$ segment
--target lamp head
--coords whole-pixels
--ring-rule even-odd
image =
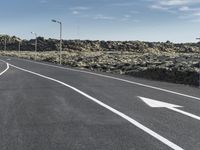
[[[52,19],[52,22],[58,22],[56,20]]]

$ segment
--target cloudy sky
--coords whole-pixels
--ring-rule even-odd
[[[59,28],[58,24],[52,23],[50,19],[57,19],[63,21],[63,39],[80,39],[103,40],[132,40],[155,41],[165,41],[169,40],[175,42],[196,42],[195,38],[200,36],[200,0],[0,0],[0,7],[1,5],[0,14],[1,21],[0,28],[0,34],[4,34],[15,35],[25,39],[33,38],[30,32],[33,31],[46,38],[59,38]]]

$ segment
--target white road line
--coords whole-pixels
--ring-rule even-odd
[[[149,106],[155,108],[168,108],[166,109],[172,110],[174,111],[190,117],[197,120],[200,120],[200,117],[191,113],[185,112],[187,111],[183,111],[181,110],[176,108],[183,107],[183,106],[173,104],[164,102],[163,101],[159,101],[152,99],[138,96],[139,98]]]
[[[124,79],[119,78],[106,75],[104,75],[100,74],[87,71],[78,70],[64,67],[52,65],[51,64],[47,64],[39,62],[31,61],[32,60],[27,60],[23,59],[26,61],[34,63],[48,66],[57,68],[62,69],[68,70],[76,72],[84,73],[93,75],[102,77],[116,80],[132,84],[144,87],[153,89],[169,93],[185,97],[193,99],[200,100],[200,98],[198,97],[193,96],[177,92],[176,92],[162,88],[157,87],[144,84],[136,82],[131,81]]]
[[[47,76],[45,76],[41,74],[34,72],[18,67],[11,64],[9,65],[20,70],[26,72],[30,73],[43,78],[56,82],[69,88],[75,91],[80,94],[96,103],[105,108],[109,110],[115,114],[123,118],[135,126],[141,129],[142,130],[155,138],[165,144],[171,148],[175,150],[184,150],[184,149],[177,145],[173,143],[167,139],[155,132],[138,122],[130,117],[119,111],[106,104],[95,98],[87,94],[76,88],[58,80],[52,78]]]
[[[6,68],[3,72],[0,73],[0,76],[4,74],[9,68],[9,64],[7,63],[6,63],[7,67]]]
[[[200,117],[191,113],[189,113],[185,111],[179,110],[181,109],[173,108],[168,108],[174,111],[182,114],[190,117],[197,120],[200,120]]]

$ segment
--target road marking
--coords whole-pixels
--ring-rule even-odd
[[[7,62],[6,65],[7,65],[5,70],[4,71],[0,73],[0,76],[4,74],[9,68],[9,64]]]
[[[177,145],[173,143],[167,139],[150,129],[138,122],[130,117],[119,111],[106,104],[82,91],[76,88],[58,80],[52,78],[47,76],[45,76],[41,74],[24,69],[11,64],[9,65],[20,70],[26,72],[30,73],[43,78],[56,82],[71,89],[80,94],[96,103],[105,108],[109,110],[115,114],[121,117],[142,130],[155,138],[166,145],[175,150],[184,150],[184,149]]]
[[[179,109],[176,108],[179,107],[184,107],[182,106],[176,105],[168,103],[155,100],[147,98],[141,97],[139,97],[141,100],[151,107],[156,108],[166,108],[171,110],[182,114],[190,117],[197,120],[200,120],[200,117],[196,115],[183,111]]]
[[[39,62],[31,61],[32,60],[28,60],[22,59],[25,61],[26,61],[34,63],[48,66],[61,69],[68,70],[76,72],[84,73],[93,75],[106,78],[112,79],[128,83],[144,87],[153,89],[158,90],[160,91],[169,93],[185,97],[193,99],[200,100],[200,98],[198,97],[193,96],[177,92],[176,92],[162,88],[157,87],[153,86],[140,83],[132,81],[131,81],[124,79],[119,78],[106,75],[104,75],[92,72],[80,70],[73,69],[59,66],[51,65],[52,64],[47,64]]]

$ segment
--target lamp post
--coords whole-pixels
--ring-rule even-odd
[[[20,54],[21,48],[21,44],[22,40],[18,38],[17,40],[18,44],[18,51]]]
[[[18,48],[19,54],[21,50],[21,41],[17,41],[19,42]]]
[[[7,40],[5,35],[4,40],[4,51],[6,51],[7,47]]]
[[[57,23],[60,25],[60,61],[59,59],[60,62],[58,63],[62,64],[62,53],[61,55],[62,49],[62,22],[58,21],[53,19],[52,22]]]
[[[37,47],[37,34],[34,32],[32,32],[30,33],[35,35],[35,58],[34,59],[36,60]]]
[[[200,60],[199,60],[199,88],[200,88]],[[200,38],[196,38],[196,40],[200,40]],[[200,50],[199,50],[199,55],[200,55]],[[200,47],[199,48],[200,48]],[[200,59],[200,58],[199,58]]]

